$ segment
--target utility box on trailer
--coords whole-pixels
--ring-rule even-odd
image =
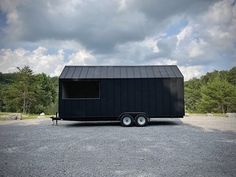
[[[150,118],[180,118],[184,116],[184,81],[183,76],[177,66],[173,65],[162,66],[156,65],[151,66],[65,66],[59,78],[59,116],[62,120],[85,121],[91,121],[120,120],[122,125],[126,126],[130,126],[134,123],[139,126],[147,125]]]

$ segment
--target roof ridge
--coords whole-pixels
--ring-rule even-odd
[[[178,66],[176,65],[65,65],[65,67],[148,67],[152,66],[157,67],[174,66]]]

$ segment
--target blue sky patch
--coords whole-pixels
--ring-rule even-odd
[[[179,21],[178,21],[175,23],[168,26],[165,32],[166,32],[166,35],[169,36],[177,35],[182,29],[188,25],[188,21],[184,19],[183,19]]]
[[[6,22],[7,21],[6,14],[1,11],[0,12],[0,28],[2,28],[6,26],[7,25]]]

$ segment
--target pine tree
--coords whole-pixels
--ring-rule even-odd
[[[217,77],[210,81],[205,85],[201,87],[201,97],[200,101],[198,105],[199,109],[204,112],[218,112],[225,113],[231,109],[235,107],[234,106],[236,103],[236,91],[235,87],[226,80],[219,77]]]
[[[26,113],[30,112],[30,109],[35,102],[36,104],[36,92],[35,79],[33,76],[33,71],[27,66],[26,66],[22,68],[16,68],[18,69],[18,73],[16,78],[13,83],[8,86],[8,88],[5,93],[5,97],[7,108],[10,111],[14,111]]]

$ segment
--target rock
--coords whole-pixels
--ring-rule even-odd
[[[189,113],[185,113],[185,115],[187,118],[190,114]]]
[[[43,111],[42,114],[41,112],[37,118],[45,118],[45,113]]]
[[[41,115],[39,116],[45,116],[45,113],[43,112],[39,114]]]
[[[22,120],[22,114],[21,113],[17,113],[17,120]]]
[[[10,114],[4,118],[7,120],[22,120],[22,116],[21,113],[13,113],[11,114]]]
[[[213,116],[213,114],[211,113],[207,113],[207,116]]]
[[[236,113],[226,113],[226,116],[232,118],[236,118]]]

